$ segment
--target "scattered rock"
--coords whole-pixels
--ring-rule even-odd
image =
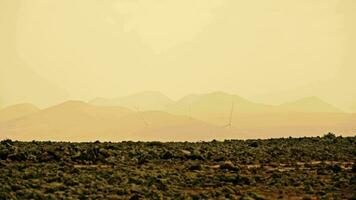
[[[202,170],[202,167],[200,163],[194,163],[192,164],[187,168],[192,171],[198,170]]]
[[[236,171],[239,169],[230,161],[225,161],[224,163],[220,165],[220,169],[223,169]]]
[[[228,140],[221,142],[194,142],[169,143],[155,142],[87,143],[45,142],[34,141],[32,142],[0,141],[0,199],[178,199],[249,199],[261,199],[288,198],[292,195],[299,196],[317,196],[341,199],[352,199],[353,185],[356,184],[354,159],[356,154],[354,148],[356,137],[337,137],[332,140],[325,138],[298,138],[258,140],[254,141]],[[261,192],[265,196],[257,195]]]
[[[181,151],[184,155],[189,156],[191,155],[191,152],[186,150],[181,150]]]

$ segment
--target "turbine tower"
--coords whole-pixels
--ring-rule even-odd
[[[188,115],[190,119],[192,119],[192,115],[191,104],[189,104],[188,109]]]
[[[223,127],[226,127],[231,128],[233,124],[232,121],[234,109],[234,101],[232,98],[232,101],[230,113],[229,120],[228,124]]]
[[[149,125],[149,124],[145,118],[142,112],[140,112],[139,106],[136,106],[136,109],[138,113],[142,119],[146,127],[150,126]]]

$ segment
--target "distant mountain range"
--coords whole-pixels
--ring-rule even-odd
[[[31,104],[25,103],[27,104],[19,104],[7,107],[1,110],[0,111],[0,123],[19,118],[25,116],[26,116],[39,111],[40,109],[37,107]]]
[[[137,93],[135,94],[119,98],[108,99],[104,98],[97,98],[89,102],[94,105],[105,106],[120,106],[129,108],[135,110],[145,111],[150,110],[164,110],[170,105],[174,103],[175,102],[163,94],[159,92],[151,91],[147,91],[145,92]]]
[[[310,97],[278,105],[270,105],[253,102],[239,96],[220,92],[213,92],[213,93],[194,95],[190,95],[183,98],[170,106],[166,111],[174,114],[187,115],[213,124],[220,125],[229,122],[230,114],[234,119],[237,115],[246,114],[266,114],[289,113],[338,113],[343,111],[331,105],[316,97]]]
[[[352,71],[350,67],[350,70],[343,73],[346,74],[350,74],[347,79],[339,78],[331,80],[318,82],[291,89],[284,91],[267,94],[256,96],[253,98],[259,101],[269,103],[281,103],[298,99],[302,99],[302,97],[312,96],[316,96],[346,111],[350,111],[350,105],[355,102],[356,96],[356,90],[351,86],[355,84],[355,80],[352,76]]]
[[[135,110],[145,111],[150,110],[159,110],[177,114],[189,115],[189,111],[194,111],[194,113],[208,114],[215,113],[228,113],[231,109],[232,104],[236,105],[235,112],[248,112],[246,113],[254,112],[341,112],[343,111],[317,97],[313,96],[300,99],[278,105],[270,105],[262,103],[257,103],[239,96],[218,91],[204,94],[194,94],[186,96],[177,101],[174,101],[160,92],[149,91],[135,94],[123,97],[110,99],[101,98],[97,98],[89,102],[91,104],[101,106],[117,106],[126,107]]]
[[[40,109],[30,104],[20,104],[5,108],[0,110],[0,138],[9,138],[23,140],[49,140],[82,141],[105,140],[109,141],[132,140],[203,140],[241,138],[259,138],[320,135],[330,131],[346,135],[353,135],[356,131],[356,113],[345,113],[316,97],[311,97],[275,106],[253,102],[238,96],[220,92],[187,96],[175,102],[159,93],[148,92],[121,98],[114,102],[121,106],[105,106],[106,102],[101,102],[101,106],[95,105],[80,101],[69,101],[44,109]],[[164,102],[164,105],[156,104],[154,99],[162,100],[156,102]],[[141,109],[129,109],[137,106]],[[148,99],[147,103],[140,97]],[[110,105],[113,101],[109,100]]]
[[[76,101],[70,101],[42,110],[34,112],[29,112],[21,106],[15,106],[12,108],[7,108],[0,111],[0,116],[7,114],[15,117],[0,122],[0,134],[3,137],[16,138],[28,140],[36,139],[45,140],[66,140],[70,141],[91,140],[99,139],[104,140],[118,140],[134,138],[138,139],[142,136],[140,132],[148,130],[171,129],[188,126],[196,128],[208,126],[204,123],[187,117],[172,115],[164,112],[158,111],[134,112],[129,109],[121,107],[95,106],[84,102]],[[21,111],[26,111],[24,112],[20,115]]]
[[[310,97],[308,97],[295,101],[282,104],[279,107],[280,110],[286,112],[327,112],[332,113],[339,112],[343,112],[343,111],[328,103],[327,103],[319,98],[314,96]]]

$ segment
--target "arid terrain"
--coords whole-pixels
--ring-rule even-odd
[[[8,140],[0,141],[0,199],[356,199],[356,137],[337,137],[331,133],[321,137],[313,137],[255,140],[233,140],[202,142],[126,142],[114,143],[106,142],[80,143],[58,142],[20,142]]]
[[[0,200],[15,199],[49,200],[54,199],[126,199],[130,200],[149,199],[244,199],[348,199],[356,200],[356,12],[356,0],[275,0],[271,1],[255,0],[242,1],[230,0],[179,0],[175,1],[153,0],[0,0]]]

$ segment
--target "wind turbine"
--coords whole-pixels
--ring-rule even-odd
[[[191,120],[192,118],[192,113],[191,108],[191,104],[189,104],[188,109],[188,115]]]
[[[231,128],[233,124],[232,121],[234,109],[234,101],[232,98],[232,101],[230,113],[229,120],[228,124],[223,127],[230,128]]]
[[[139,106],[137,106],[135,107],[138,113],[142,119],[146,127],[149,127],[149,124],[145,118],[142,112],[140,112]]]
[[[229,118],[229,120],[227,124],[220,127],[221,128],[232,128],[233,126],[233,122],[232,122],[234,110],[234,100],[232,97],[231,108]],[[210,131],[210,133],[213,133],[213,131]]]

